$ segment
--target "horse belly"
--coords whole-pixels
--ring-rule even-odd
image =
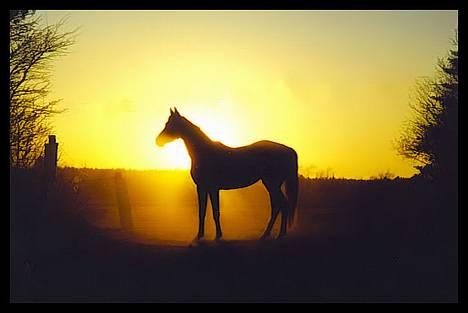
[[[235,162],[231,163],[227,163],[222,165],[213,164],[210,166],[200,167],[192,171],[192,178],[197,185],[202,185],[208,188],[221,189],[226,190],[246,187],[255,183],[260,179],[260,173],[256,169],[249,166],[242,166]]]
[[[249,186],[257,182],[260,178],[258,177],[241,177],[243,178],[232,179],[220,181],[218,185],[220,190],[221,189],[226,190],[242,188]]]

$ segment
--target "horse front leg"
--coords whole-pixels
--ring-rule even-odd
[[[210,191],[209,193],[212,206],[213,213],[213,217],[215,222],[216,228],[216,240],[219,240],[222,236],[222,232],[220,222],[219,198],[219,190],[214,190],[216,191]]]
[[[198,231],[197,240],[198,240],[204,237],[204,224],[206,212],[207,200],[207,191],[201,187],[197,186],[198,201],[199,211],[199,227]]]

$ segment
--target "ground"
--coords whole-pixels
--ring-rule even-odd
[[[344,182],[324,182],[318,189],[317,182],[302,182],[304,194],[300,197],[299,219],[287,238],[280,240],[271,239],[266,241],[229,239],[216,242],[209,237],[203,242],[170,244],[157,240],[143,240],[139,234],[130,235],[116,228],[111,230],[92,226],[83,217],[62,215],[53,210],[43,214],[30,212],[34,197],[16,197],[22,185],[12,184],[11,197],[12,220],[11,239],[10,301],[15,302],[458,302],[458,260],[457,233],[452,220],[423,204],[425,219],[413,211],[410,215],[392,215],[388,212],[401,212],[402,203],[416,208],[414,201],[428,190],[421,192],[412,200],[405,198],[405,202],[389,200],[409,187],[402,182],[374,182],[352,187],[335,187]],[[306,196],[312,192],[319,199],[319,188],[323,193],[321,202],[326,201],[325,194],[335,193],[334,210],[318,210],[315,203]],[[361,201],[353,200],[346,210],[343,203],[337,200],[346,193],[362,199],[362,193],[369,194],[370,187],[375,197]],[[441,202],[431,201],[437,208]],[[334,226],[335,231],[324,231]],[[21,212],[26,211],[29,221]],[[355,222],[347,224],[338,220]]]

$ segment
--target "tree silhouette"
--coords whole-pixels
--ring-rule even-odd
[[[46,97],[50,90],[51,60],[66,54],[69,48],[74,42],[73,36],[76,31],[66,32],[62,31],[64,20],[52,25],[43,25],[40,16],[37,16],[33,10],[10,10],[10,52],[9,56],[10,64],[9,88],[10,104],[10,165],[14,167],[30,167],[41,154],[45,139],[51,130],[50,117],[62,111],[55,108],[60,100],[47,101]]]
[[[431,179],[444,179],[457,180],[458,176],[458,36],[457,33],[453,42],[454,47],[449,52],[445,59],[439,59],[436,76],[432,79],[427,78],[419,82],[417,86],[415,101],[410,104],[413,113],[413,117],[405,126],[397,142],[398,153],[407,158],[417,161],[416,167],[422,176]]]

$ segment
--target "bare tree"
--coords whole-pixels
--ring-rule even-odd
[[[418,82],[415,100],[410,105],[414,116],[405,126],[397,142],[398,154],[415,161],[419,164],[415,166],[423,176],[430,178],[456,178],[458,174],[458,34],[454,41],[454,49],[450,50],[447,58],[439,60],[437,75],[433,78],[426,78]]]
[[[49,93],[50,89],[51,61],[67,53],[69,47],[73,44],[76,31],[67,32],[61,31],[66,20],[61,20],[57,24],[49,25],[44,25],[40,17],[31,10],[10,10],[10,75],[9,85],[10,107],[10,166],[17,167],[30,167],[41,154],[46,137],[50,132],[52,128],[50,120],[53,115],[64,111],[56,108],[60,100],[47,101],[46,97]]]

